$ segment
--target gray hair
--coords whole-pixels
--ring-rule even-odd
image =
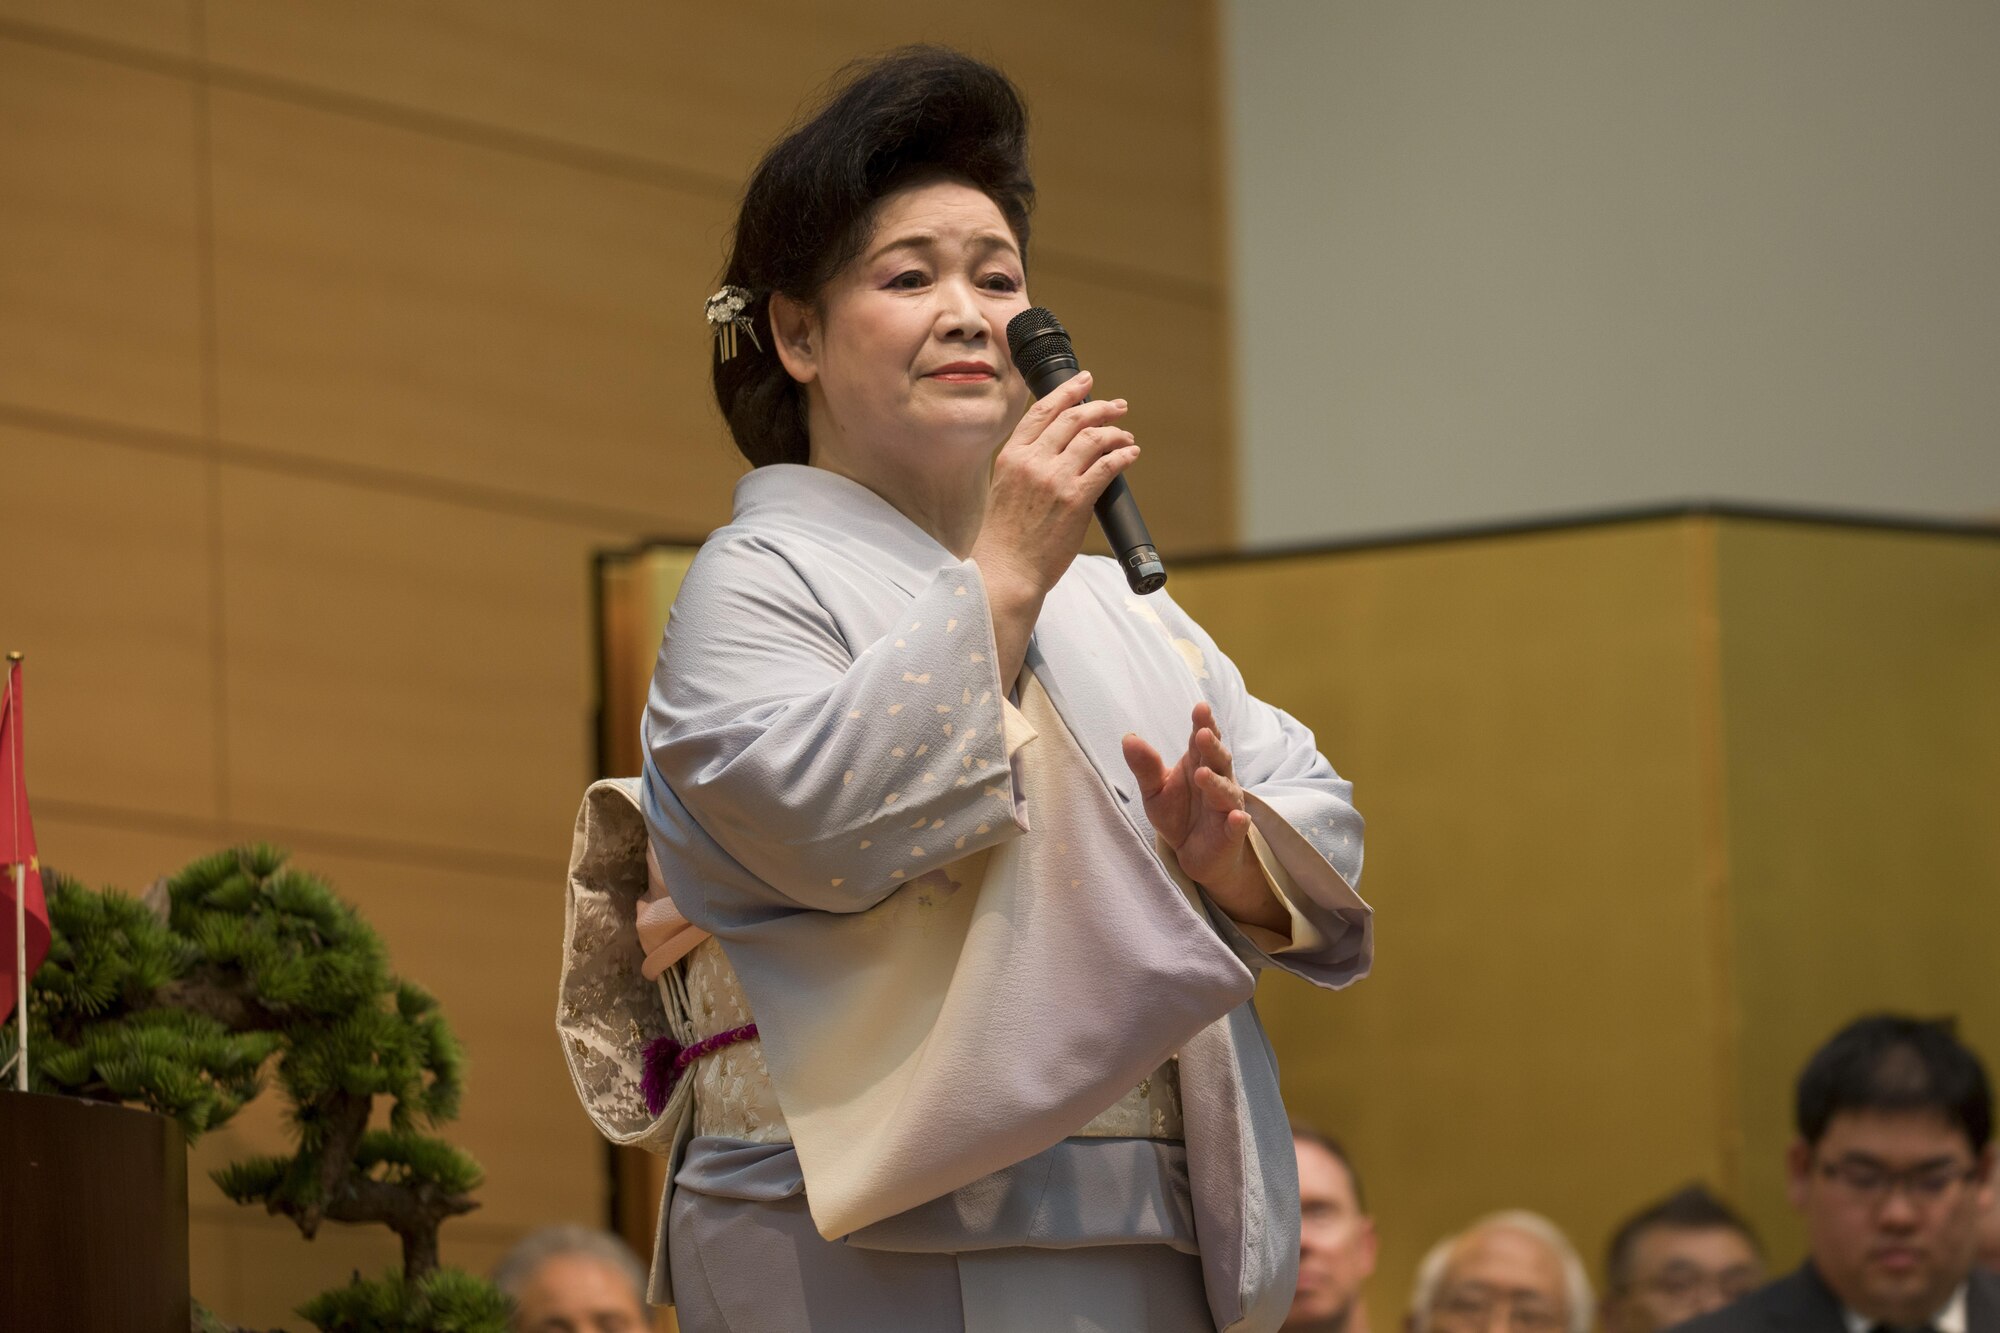
[[[1492,1213],[1480,1218],[1462,1231],[1441,1239],[1426,1253],[1418,1269],[1411,1305],[1414,1333],[1430,1333],[1431,1315],[1454,1248],[1463,1240],[1475,1234],[1495,1230],[1511,1230],[1542,1242],[1557,1258],[1563,1271],[1568,1315],[1568,1333],[1588,1333],[1594,1312],[1595,1295],[1584,1264],[1570,1241],[1552,1221],[1535,1212],[1516,1209]]]
[[[646,1272],[638,1259],[620,1238],[605,1230],[574,1224],[560,1224],[532,1231],[509,1249],[492,1270],[491,1281],[511,1300],[518,1301],[520,1293],[543,1263],[560,1256],[579,1255],[594,1259],[613,1269],[630,1287],[640,1310],[645,1311]]]

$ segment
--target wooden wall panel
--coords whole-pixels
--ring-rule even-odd
[[[149,828],[117,812],[71,811],[66,803],[42,801],[31,789],[39,854],[43,865],[74,877],[91,889],[114,888],[137,895],[156,879],[173,873],[193,860],[218,849],[213,827],[199,821],[163,821]]]
[[[1714,693],[1699,626],[1710,609],[1710,533],[1702,522],[1676,522],[1199,567],[1176,572],[1170,591],[1216,636],[1258,694],[1312,726],[1322,750],[1356,784],[1355,801],[1370,826],[1361,892],[1378,910],[1379,967],[1354,990],[1332,995],[1270,972],[1258,997],[1293,1111],[1344,1138],[1366,1177],[1383,1244],[1370,1304],[1379,1327],[1397,1327],[1417,1260],[1432,1242],[1491,1208],[1532,1207],[1554,1216],[1591,1255],[1623,1213],[1694,1176],[1726,1186],[1727,974],[1715,950],[1717,900],[1705,793],[1713,779]]]
[[[1746,1199],[1779,1253],[1799,1253],[1803,1232],[1785,1200],[1781,1155],[1793,1136],[1790,1095],[1796,1075],[1814,1048],[1849,1018],[1879,1009],[1959,1017],[1962,1035],[2000,1070],[2000,988],[1994,982],[1994,947],[2000,936],[2000,822],[1992,811],[2000,774],[2000,536],[1874,531],[1749,522],[1726,526],[1721,551],[1722,642],[1729,746],[1731,873],[1737,912],[1736,963],[1742,1006],[1741,1073]]]
[[[190,431],[201,429],[201,395],[194,98],[186,81],[22,41],[0,31],[0,224],[0,402],[106,421]]]
[[[706,389],[707,332],[699,314],[727,220],[726,205],[644,183],[247,95],[219,92],[214,99],[221,434],[229,440],[549,502],[568,502],[645,516],[660,527],[709,526],[726,518],[729,486],[741,468]]]
[[[741,175],[819,83],[850,58],[905,41],[944,38],[1003,61],[1027,91],[1040,127],[1036,280],[1150,423],[1144,493],[1160,539],[1179,551],[1227,546],[1231,520],[1213,16],[1208,3],[1043,8],[1034,19],[943,12],[902,0],[671,7],[607,0],[582,16],[535,3],[238,3],[234,0],[0,1],[0,444],[29,504],[1,518],[0,628],[30,653],[40,720],[28,762],[51,862],[130,889],[230,840],[267,836],[334,877],[387,934],[397,966],[440,992],[475,1061],[464,1121],[447,1132],[486,1161],[485,1210],[446,1228],[446,1256],[476,1268],[532,1223],[607,1216],[605,1159],[561,1071],[550,1020],[563,859],[593,749],[589,553],[654,534],[698,536],[725,517],[739,463],[709,402],[701,301],[712,287]],[[340,1231],[307,1245],[281,1223],[227,1203],[196,1179],[195,1291],[246,1324],[292,1324],[298,1299],[394,1256],[387,1235]],[[274,1102],[201,1146],[197,1170],[279,1135]]]
[[[591,753],[590,550],[614,534],[231,466],[222,477],[231,816],[246,824],[394,842],[561,870]]]
[[[304,852],[295,861],[327,877],[384,936],[394,969],[435,993],[468,1055],[468,1072],[462,1114],[445,1132],[480,1161],[486,1173],[478,1211],[445,1226],[447,1253],[455,1235],[514,1235],[554,1219],[599,1223],[608,1207],[603,1143],[570,1089],[566,1062],[554,1037],[556,980],[560,961],[566,882],[561,869],[546,875],[522,876]]]
[[[11,426],[0,417],[0,453],[6,498],[0,510],[0,649],[24,651],[32,720],[32,793],[40,800],[200,818],[216,816],[218,716],[213,674],[215,624],[210,585],[210,465],[196,458],[138,451],[99,441]]]
[[[477,1212],[447,1222],[440,1235],[444,1263],[483,1273],[520,1234],[556,1219],[598,1224],[605,1215],[608,1188],[602,1144],[573,1098],[535,1095],[568,1082],[560,1053],[552,1038],[555,953],[549,946],[561,933],[561,877],[522,878],[345,856],[309,848],[295,852],[294,864],[325,876],[383,935],[394,970],[433,990],[467,1050],[469,1067],[463,1116],[442,1132],[481,1161],[487,1173]],[[203,1137],[192,1149],[189,1176],[193,1291],[212,1307],[249,1326],[298,1325],[290,1309],[355,1270],[373,1273],[397,1261],[396,1243],[385,1229],[329,1226],[316,1241],[306,1242],[290,1223],[227,1200],[208,1178],[211,1171],[248,1155],[289,1150],[283,1100],[271,1089],[224,1127]],[[36,826],[44,862],[95,887],[134,891],[227,842],[221,831],[191,821],[179,832],[150,831],[121,821],[69,816],[61,803],[43,803]],[[506,986],[495,986],[495,967],[509,970]],[[541,971],[520,964],[540,958]]]
[[[209,51],[223,65],[666,168],[706,182],[725,200],[811,92],[850,59],[916,40],[948,42],[1001,62],[1025,89],[1041,133],[1036,150],[1049,244],[1065,254],[1218,288],[1221,185],[1212,9],[1207,3],[1060,5],[1045,2],[1014,10],[949,10],[908,0],[822,5],[766,1],[728,5],[613,0],[591,6],[590,19],[529,0],[405,5],[386,0],[273,6],[256,0],[211,0],[208,22]]]
[[[308,847],[293,853],[292,865],[320,875],[380,933],[394,971],[437,996],[468,1057],[468,1072],[461,1116],[440,1132],[479,1160],[486,1174],[477,1212],[447,1222],[442,1235],[447,1258],[459,1237],[511,1237],[553,1218],[597,1222],[606,1214],[609,1185],[603,1172],[604,1148],[575,1098],[534,1095],[540,1089],[567,1088],[568,1073],[554,1033],[554,990],[562,926],[563,880],[559,873],[536,878],[342,855]],[[224,1217],[235,1207],[207,1181],[207,1171],[247,1155],[291,1151],[281,1098],[273,1092],[203,1139],[194,1156],[191,1200]],[[495,968],[506,972],[505,986],[496,986]]]
[[[1235,510],[1226,383],[1227,327],[1216,311],[1195,307],[1170,295],[1096,281],[1084,274],[1042,268],[1031,279],[1030,299],[1055,311],[1076,340],[1081,364],[1092,371],[1097,397],[1126,397],[1132,406],[1126,422],[1143,450],[1129,476],[1149,529],[1171,566],[1176,555],[1225,549]],[[1106,550],[1095,524],[1089,533],[1094,550]]]
[[[71,0],[0,0],[0,25],[12,22],[30,25],[41,33],[68,35],[118,43],[136,50],[183,58],[192,54],[195,0],[95,0],[87,5]]]
[[[301,1303],[322,1291],[346,1284],[355,1273],[376,1274],[400,1264],[400,1247],[386,1228],[327,1224],[313,1241],[305,1241],[290,1222],[244,1208],[219,1215],[205,1211],[191,1217],[191,1286],[196,1298],[233,1324],[250,1329],[304,1330],[310,1327],[294,1313]],[[442,1234],[443,1263],[479,1274],[489,1272],[509,1243],[487,1238],[454,1239],[453,1226],[449,1222]]]

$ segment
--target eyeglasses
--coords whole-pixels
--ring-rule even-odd
[[[1894,1170],[1864,1158],[1843,1158],[1836,1161],[1819,1163],[1818,1172],[1858,1201],[1872,1207],[1881,1205],[1900,1188],[1915,1205],[1928,1206],[1940,1203],[1978,1175],[1978,1167],[1955,1162],[1926,1163],[1901,1170]]]
[[[1472,1286],[1450,1290],[1440,1295],[1434,1308],[1432,1326],[1438,1329],[1486,1329],[1491,1326],[1494,1316],[1504,1308],[1507,1328],[1520,1333],[1556,1333],[1566,1325],[1562,1314],[1532,1295],[1505,1292],[1489,1288]]]
[[[1746,1294],[1759,1284],[1757,1270],[1749,1267],[1737,1267],[1716,1271],[1689,1266],[1673,1266],[1648,1279],[1638,1282],[1635,1286],[1676,1304],[1692,1302],[1706,1292],[1712,1291],[1722,1303],[1729,1303]]]

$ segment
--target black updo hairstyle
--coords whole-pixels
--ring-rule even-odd
[[[1025,262],[1034,189],[1027,163],[1027,113],[1017,89],[1000,70],[946,47],[913,46],[848,67],[827,104],[769,150],[745,187],[723,283],[750,292],[749,315],[762,353],[745,338],[737,355],[713,364],[713,389],[739,451],[755,466],[809,461],[805,393],[776,356],[768,309],[773,292],[808,304],[864,245],[875,204],[898,188],[930,178],[962,180],[992,198],[1012,230]]]

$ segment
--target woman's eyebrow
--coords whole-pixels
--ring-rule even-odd
[[[899,249],[930,250],[937,248],[942,238],[935,232],[924,231],[901,234],[884,243],[868,254],[865,262],[873,262]],[[969,247],[984,252],[1003,249],[1012,252],[1017,252],[1016,242],[1003,232],[986,232],[969,237]]]

